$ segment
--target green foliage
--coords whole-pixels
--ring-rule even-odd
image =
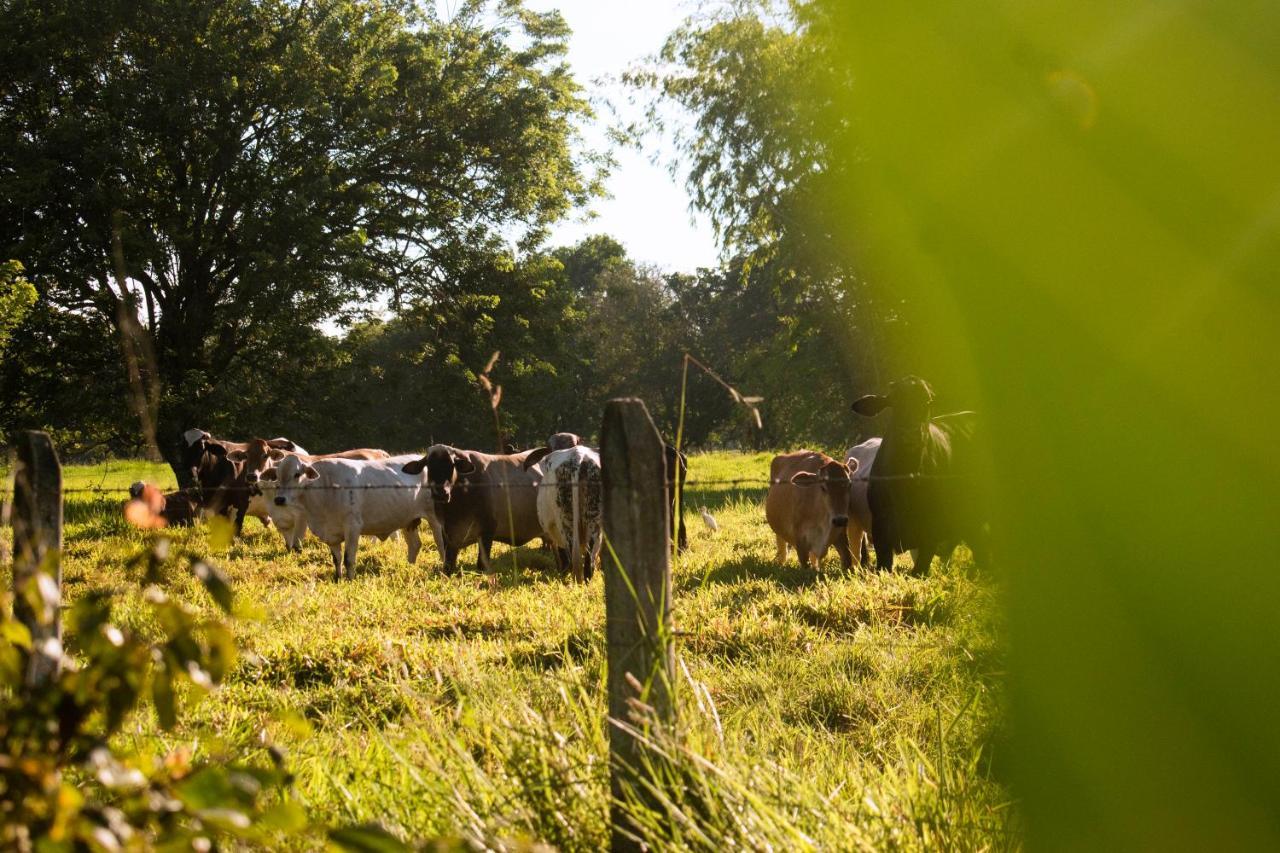
[[[464,292],[468,270],[486,265],[510,237],[533,246],[547,225],[594,192],[593,157],[577,152],[576,124],[589,110],[563,61],[567,29],[557,13],[534,13],[517,2],[465,2],[446,19],[409,0],[342,0],[318,4],[263,0],[108,2],[22,0],[0,6],[0,76],[7,92],[0,104],[0,133],[11,142],[0,149],[0,253],[21,259],[45,300],[61,308],[102,316],[123,328],[138,315],[153,339],[160,387],[160,433],[167,441],[211,411],[228,411],[259,384],[257,372],[323,318],[359,315],[361,303],[379,296],[436,300]]]
[[[125,728],[147,720],[147,698],[159,729],[169,731],[179,724],[179,711],[222,683],[238,659],[228,617],[233,609],[232,593],[222,572],[184,550],[170,554],[169,540],[159,539],[126,563],[124,573],[145,588],[142,597],[151,637],[116,624],[110,590],[96,589],[79,596],[62,615],[69,645],[61,674],[47,684],[31,686],[24,677],[33,648],[30,632],[10,614],[7,600],[0,620],[0,837],[7,848],[50,850],[95,849],[147,849],[154,845],[191,847],[232,838],[263,841],[279,830],[295,831],[306,825],[301,809],[284,794],[289,779],[275,750],[271,762],[248,762],[233,753],[213,753],[195,760],[186,747],[163,753],[147,747],[123,748]],[[164,591],[166,577],[187,566],[221,609],[219,616],[208,617]]]
[[[0,357],[3,357],[14,331],[22,322],[36,300],[36,290],[22,275],[23,269],[18,261],[8,261],[0,264]]]
[[[1280,228],[1276,228],[1280,129],[1280,10],[1274,3],[922,3],[905,10],[887,3],[820,0],[805,6],[829,21],[833,83],[813,92],[813,105],[856,127],[856,135],[828,139],[855,168],[830,184],[821,204],[832,230],[863,247],[868,279],[906,299],[915,327],[906,345],[928,354],[929,373],[978,401],[993,460],[1002,568],[1009,576],[1014,782],[1026,809],[1030,845],[1045,849],[1274,849],[1280,842],[1279,750],[1276,737],[1280,681],[1263,674],[1274,670],[1277,511],[1272,426],[1280,417],[1275,330],[1280,322]]]

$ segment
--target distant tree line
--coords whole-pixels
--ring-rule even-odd
[[[436,439],[484,448],[497,442],[491,411],[476,376],[496,351],[502,433],[524,445],[562,428],[593,434],[605,399],[623,394],[645,398],[661,428],[673,432],[680,410],[682,355],[690,352],[743,394],[762,397],[763,427],[718,384],[696,369],[688,377],[685,437],[690,446],[842,445],[860,432],[847,401],[899,368],[887,354],[904,326],[901,307],[863,287],[838,225],[813,207],[814,185],[835,165],[812,137],[830,130],[811,97],[825,42],[802,2],[780,23],[770,4],[736,4],[677,29],[653,70],[638,67],[628,81],[655,104],[678,103],[698,120],[675,140],[696,207],[711,215],[729,261],[718,268],[667,274],[638,264],[608,235],[548,250],[547,227],[597,194],[606,160],[583,149],[578,129],[592,112],[563,60],[569,30],[558,13],[534,13],[515,0],[463,2],[448,18],[416,0],[140,0],[11,0],[0,11],[0,257],[19,260],[39,297],[12,310],[0,380],[0,431],[45,427],[69,450],[136,454],[146,447],[140,421],[152,423],[160,451],[173,462],[179,432],[194,425],[233,437],[286,434],[320,451],[361,444],[406,450]]]

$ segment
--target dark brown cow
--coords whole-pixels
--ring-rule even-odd
[[[212,514],[233,514],[237,536],[241,533],[245,515],[249,513],[251,493],[244,483],[236,481],[240,472],[239,464],[229,457],[232,452],[247,450],[248,444],[217,439],[203,430],[193,429],[183,434],[186,445],[182,463],[191,473],[198,487],[202,507]],[[265,442],[272,448],[289,451],[304,452],[288,438],[276,438]],[[266,523],[268,518],[264,504],[252,513]]]
[[[488,571],[491,544],[496,541],[519,546],[543,535],[538,516],[536,500],[541,472],[535,465],[526,471],[524,463],[533,450],[512,454],[489,454],[437,444],[428,449],[424,456],[403,466],[403,473],[424,476],[424,487],[420,499],[433,502],[434,513],[440,524],[444,548],[444,571],[449,574],[456,573],[459,549],[478,543],[478,570]]]
[[[887,395],[867,395],[852,403],[854,412],[872,417],[887,409],[892,413],[870,473],[867,496],[871,517],[871,536],[879,569],[891,569],[895,553],[919,548],[915,571],[927,571],[935,553],[946,559],[961,540],[968,543],[982,560],[988,545],[987,514],[982,492],[974,476],[976,416],[972,411],[935,416],[930,413],[935,394],[927,381],[911,375],[890,383]]]

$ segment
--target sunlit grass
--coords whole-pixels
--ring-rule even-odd
[[[161,737],[147,719],[131,735],[150,749],[260,748],[264,738],[284,748],[299,798],[316,820],[330,824],[377,821],[407,838],[454,836],[485,845],[496,838],[527,838],[569,849],[600,849],[608,843],[602,579],[580,586],[555,573],[549,553],[520,548],[518,571],[499,545],[492,576],[474,573],[474,550],[466,551],[462,577],[443,577],[438,554],[426,548],[415,566],[406,564],[403,542],[362,540],[355,580],[334,583],[327,548],[312,537],[299,555],[286,554],[276,533],[249,519],[244,538],[214,560],[227,572],[250,619],[236,628],[246,654],[224,687],[192,709],[176,734]],[[691,547],[677,562],[674,581],[682,733],[688,750],[670,767],[673,802],[696,790],[695,833],[678,829],[672,814],[643,815],[659,847],[793,846],[804,837],[827,849],[1012,846],[1007,791],[993,778],[1002,761],[1002,656],[991,587],[963,558],[929,577],[843,573],[833,552],[818,571],[776,565],[762,506],[769,455],[693,455],[686,498]],[[121,590],[120,620],[133,630],[148,631],[135,582],[122,566],[147,539],[120,520],[120,496],[69,494],[67,501],[65,584],[70,599],[101,587]],[[140,462],[66,469],[65,484],[124,488],[135,478],[167,483],[167,471]],[[173,545],[205,553],[211,546],[206,527],[172,531]],[[197,607],[214,607],[194,581],[175,575],[172,585]],[[754,479],[756,484],[696,486],[697,480]],[[698,518],[701,507],[714,514],[720,530],[713,534]]]

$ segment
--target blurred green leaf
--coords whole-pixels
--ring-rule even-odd
[[[371,824],[364,824],[331,830],[328,837],[331,843],[340,849],[352,853],[403,853],[412,849],[379,825]]]
[[[224,613],[231,614],[233,610],[233,591],[225,575],[221,570],[207,562],[198,559],[192,561],[191,568],[194,575],[202,584]]]

